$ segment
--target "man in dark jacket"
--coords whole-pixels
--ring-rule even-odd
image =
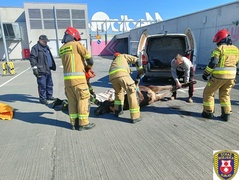
[[[56,69],[56,65],[48,45],[47,44],[49,41],[46,35],[41,35],[40,37],[39,35],[39,40],[36,45],[33,46],[31,50],[30,57],[30,62],[33,70],[33,74],[36,76],[37,80],[39,97],[40,103],[45,104],[47,104],[47,100],[54,100],[53,96],[53,84],[51,70],[55,71]]]

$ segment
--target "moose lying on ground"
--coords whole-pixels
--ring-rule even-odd
[[[165,100],[166,95],[167,96],[178,89],[180,89],[175,86],[153,86],[155,85],[141,86],[142,85],[138,86],[139,92],[138,90],[139,97],[140,107],[146,106],[151,104],[160,100]],[[97,116],[102,115],[106,113],[113,113],[114,111],[114,89],[110,89],[102,93],[98,93],[97,92],[96,97],[92,97],[90,98],[91,102],[92,103],[96,104],[98,106],[93,113]],[[60,106],[59,110],[68,110],[68,103],[66,99],[62,100],[57,98],[52,104],[52,108],[55,108],[56,106]],[[129,105],[127,99],[127,94],[125,94],[123,110],[129,110]],[[194,85],[197,81],[192,81],[187,83],[183,83],[181,88],[185,88],[189,86],[189,85],[193,83]]]

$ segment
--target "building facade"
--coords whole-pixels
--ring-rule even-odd
[[[138,43],[141,35],[144,30],[147,29],[149,35],[154,34],[167,32],[168,33],[186,33],[187,29],[190,29],[193,35],[194,39],[194,43],[196,50],[195,57],[196,55],[196,61],[198,65],[204,65],[208,64],[212,52],[216,46],[216,44],[212,42],[214,36],[218,30],[223,29],[227,29],[231,35],[232,40],[234,45],[239,46],[239,18],[238,14],[239,10],[239,1],[235,1],[235,2],[197,12],[183,16],[159,22],[144,27],[132,29],[129,33],[127,33],[116,35],[114,44],[117,44],[115,51],[122,51],[127,45],[128,49],[127,53],[136,55],[137,51]]]
[[[78,29],[81,34],[82,39],[81,42],[89,49],[90,45],[90,41],[88,27],[88,13],[86,4],[61,4],[53,3],[55,4],[45,3],[24,3],[24,8],[0,8],[1,20],[4,26],[4,33],[6,37],[7,47],[10,60],[21,59],[25,59],[29,58],[29,52],[32,46],[37,43],[39,36],[43,34],[47,35],[47,36],[50,41],[48,44],[51,49],[53,56],[58,57],[58,50],[62,45],[61,41],[63,37],[65,29],[69,26],[72,26]],[[1,35],[0,44],[0,57],[3,61],[5,58],[5,52],[4,52],[2,36]]]
[[[185,33],[187,29],[190,29],[194,38],[194,44],[196,48],[195,55],[197,60],[197,64],[202,65],[207,64],[210,58],[211,51],[215,48],[215,43],[212,42],[212,38],[219,29],[225,28],[230,32],[234,44],[239,47],[239,2],[237,1],[231,3],[197,12],[183,16],[163,21],[159,18],[154,21],[153,18],[148,18],[149,22],[145,21],[140,23],[146,24],[143,26],[137,26],[138,22],[135,22],[130,19],[125,20],[126,15],[122,21],[115,19],[102,20],[96,19],[88,20],[88,10],[86,4],[39,3],[24,3],[24,8],[16,8],[8,7],[0,8],[0,16],[4,26],[4,30],[6,37],[8,54],[10,60],[21,59],[27,59],[29,56],[29,51],[34,44],[38,41],[38,37],[42,34],[46,34],[50,40],[49,45],[54,56],[58,57],[58,49],[60,48],[65,29],[69,26],[77,28],[82,34],[82,38],[81,42],[89,49],[93,55],[111,55],[116,51],[136,55],[138,43],[142,33],[146,28],[149,34],[165,33],[166,30],[169,33]],[[0,59],[5,60],[5,54],[2,37],[0,33]],[[124,28],[129,26],[131,22],[136,28],[129,29],[126,33]],[[93,26],[96,31],[91,31]],[[108,30],[111,26],[112,32]]]

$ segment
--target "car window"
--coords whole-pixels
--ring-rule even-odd
[[[153,50],[151,51],[158,50],[169,49],[171,48],[176,49],[174,48],[179,49],[184,49],[185,44],[181,39],[177,38],[153,38],[155,39],[151,39],[148,43],[148,46],[149,50]]]
[[[162,66],[166,67],[170,67],[170,63],[171,61],[178,53],[184,55],[186,47],[185,40],[185,38],[183,37],[159,37],[155,38],[156,37],[148,39],[147,54],[150,62],[151,60],[152,62],[151,67],[153,67],[157,68]]]

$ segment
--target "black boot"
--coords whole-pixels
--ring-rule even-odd
[[[223,114],[222,116],[221,114],[221,119],[226,122],[229,121],[230,117],[230,114]]]
[[[230,118],[230,114],[226,114],[224,109],[225,108],[221,107],[221,119],[226,122],[229,121]]]
[[[90,123],[84,126],[79,126],[79,131],[88,130],[93,128],[94,126],[95,128],[95,124],[94,123]]]
[[[118,107],[119,110],[115,110],[115,117],[119,117],[118,116],[123,114],[123,107],[124,106],[120,105]]]
[[[213,119],[214,115],[213,113],[208,113],[204,111],[203,111],[201,115],[203,118]]]
[[[75,130],[79,130],[79,119],[77,117],[75,120],[75,125],[74,126]]]
[[[121,111],[116,110],[115,113],[115,117],[119,117],[118,116],[123,114],[123,110]]]
[[[138,117],[140,118],[134,119],[132,121],[133,125],[134,124],[141,121],[142,119],[142,117]]]
[[[57,98],[53,101],[52,106],[52,108],[56,108],[55,107],[62,104],[63,100],[62,100],[58,98]]]

